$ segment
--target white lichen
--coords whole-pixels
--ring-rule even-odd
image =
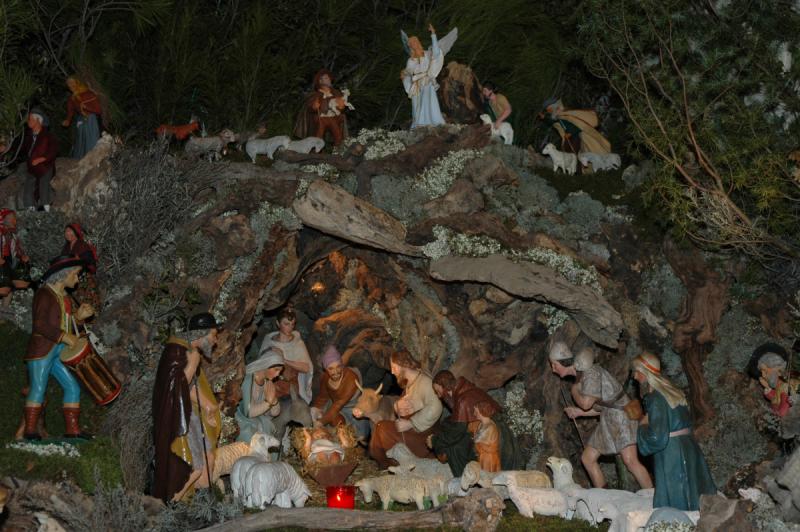
[[[645,532],[692,532],[696,530],[696,527],[688,523],[670,522],[658,522],[645,528]]]
[[[373,160],[380,159],[401,152],[406,148],[406,144],[402,139],[405,133],[400,131],[390,131],[378,128],[374,129],[363,128],[359,132],[357,136],[348,138],[339,149],[334,150],[334,153],[342,153],[354,144],[358,143],[366,147],[364,158],[367,160]]]
[[[80,454],[77,448],[72,444],[64,442],[59,443],[43,444],[24,442],[14,442],[6,445],[6,448],[19,450],[32,453],[41,456],[62,456],[70,458],[79,458]]]
[[[570,319],[570,315],[566,312],[552,305],[546,304],[543,309],[542,312],[546,320],[546,326],[549,334],[552,335],[565,323]]]
[[[470,149],[451,151],[437,159],[420,174],[415,179],[414,186],[428,197],[432,199],[444,195],[461,173],[465,167],[468,161],[480,155],[480,151]]]
[[[485,235],[470,236],[454,231],[449,228],[436,225],[433,229],[435,240],[426,244],[422,248],[423,253],[432,260],[451,255],[475,257],[484,257],[495,254],[501,254],[517,262],[522,261],[530,262],[546,266],[559,273],[572,284],[580,286],[587,285],[600,295],[602,293],[597,272],[592,266],[584,267],[574,259],[546,248],[536,247],[525,249],[506,248],[498,241]]]
[[[524,403],[526,392],[524,383],[520,381],[515,381],[509,385],[507,391],[504,403],[504,410],[510,429],[515,436],[529,435],[533,437],[534,446],[540,444],[543,440],[543,420],[541,414],[538,410],[531,411],[524,407]]]
[[[327,181],[337,180],[339,176],[339,172],[333,165],[326,163],[318,163],[320,164],[307,165],[301,166],[301,171],[315,174]]]

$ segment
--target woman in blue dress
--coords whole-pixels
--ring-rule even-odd
[[[661,375],[660,361],[654,354],[644,352],[632,361],[633,377],[650,391],[644,398],[644,407],[646,414],[640,422],[637,435],[638,450],[643,455],[653,455],[654,463],[655,490],[653,507],[671,507],[686,511],[699,510],[699,495],[716,493],[716,488],[707,464],[700,448],[692,436],[690,414],[685,394]]]

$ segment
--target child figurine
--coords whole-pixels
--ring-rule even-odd
[[[486,401],[481,401],[474,406],[474,413],[480,422],[480,424],[475,433],[474,438],[475,447],[481,469],[488,472],[497,472],[501,470],[500,455],[500,444],[499,431],[495,423],[490,416],[494,410],[491,404]]]

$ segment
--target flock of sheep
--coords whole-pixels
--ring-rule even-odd
[[[448,465],[437,460],[417,457],[401,442],[388,451],[387,456],[397,461],[399,465],[388,468],[388,474],[360,479],[355,484],[368,504],[377,493],[384,510],[388,510],[391,502],[414,503],[421,511],[427,499],[436,508],[449,496],[466,496],[473,487],[491,488],[503,499],[511,499],[523,516],[531,517],[535,514],[570,519],[577,518],[593,524],[610,521],[610,532],[636,532],[659,521],[696,524],[700,512],[683,512],[673,509],[653,509],[653,489],[636,492],[597,488],[583,488],[573,481],[573,465],[566,459],[551,456],[546,463],[552,474],[552,483],[548,474],[533,470],[484,472],[477,462],[469,462],[461,477],[454,478]],[[280,447],[280,442],[272,436],[256,432],[249,444],[237,444],[221,448],[232,451],[216,458],[215,479],[229,473],[234,497],[249,508],[263,509],[270,505],[286,508],[304,506],[311,494],[307,486],[291,465],[273,460],[271,450]]]

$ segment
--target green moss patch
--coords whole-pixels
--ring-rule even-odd
[[[94,491],[94,469],[98,470],[101,480],[108,485],[115,485],[122,481],[119,459],[119,452],[108,438],[99,437],[92,441],[76,444],[81,456],[77,459],[58,455],[42,456],[29,452],[5,447],[14,441],[14,435],[22,419],[25,398],[20,391],[27,385],[27,370],[24,360],[24,356],[29,337],[27,333],[6,322],[0,322],[0,364],[4,369],[0,374],[0,385],[7,407],[0,416],[0,471],[5,474],[27,479],[60,480],[65,476],[74,480],[81,488],[90,493]],[[62,391],[55,379],[50,378],[46,396],[45,421],[47,432],[58,439],[64,432],[64,423],[61,411]],[[81,428],[96,435],[105,409],[94,404],[88,393],[81,392]]]

